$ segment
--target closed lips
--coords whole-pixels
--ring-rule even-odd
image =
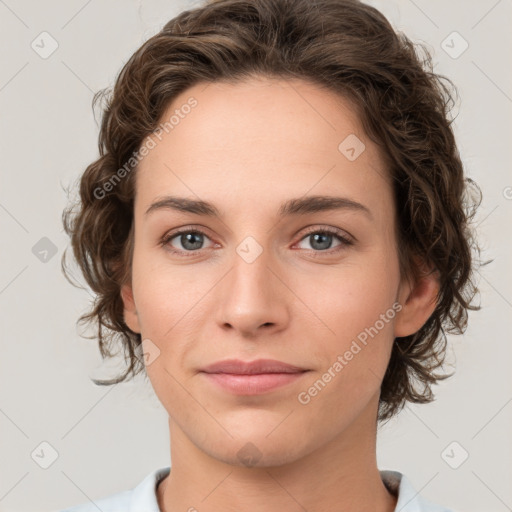
[[[219,361],[200,370],[206,373],[221,373],[241,375],[269,374],[272,373],[299,373],[307,371],[307,369],[285,363],[281,361],[265,359],[256,360],[251,362],[245,362],[241,360],[232,360]]]

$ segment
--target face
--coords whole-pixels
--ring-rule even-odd
[[[418,330],[431,313],[435,284],[425,281],[414,287],[400,279],[395,230],[396,220],[391,181],[377,147],[368,139],[347,100],[303,81],[272,80],[260,78],[236,84],[219,83],[195,85],[177,97],[162,118],[163,123],[179,110],[172,129],[152,136],[154,146],[141,161],[136,175],[135,224],[132,282],[122,288],[126,322],[134,332],[141,333],[148,354],[147,373],[157,395],[170,416],[170,427],[210,456],[239,466],[248,454],[256,465],[288,463],[351,434],[363,436],[374,429],[380,388],[395,336],[405,336]],[[253,388],[246,377],[220,377],[202,372],[208,365],[229,359],[248,361],[272,359],[306,370],[289,376],[253,377]],[[172,207],[166,196],[209,203],[215,214]],[[236,390],[220,383],[245,381]],[[193,108],[183,108],[192,96],[197,102]],[[314,195],[328,198],[313,203]]]

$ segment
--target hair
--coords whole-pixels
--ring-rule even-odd
[[[196,8],[181,12],[138,49],[121,69],[113,87],[95,93],[92,106],[101,98],[106,98],[99,136],[99,158],[87,166],[79,182],[79,201],[63,210],[62,220],[80,269],[96,297],[92,309],[77,321],[96,324],[101,357],[113,357],[112,348],[123,348],[127,370],[113,380],[93,380],[98,385],[112,385],[146,370],[139,355],[142,335],[132,332],[124,321],[121,285],[130,282],[134,237],[133,211],[138,151],[143,141],[157,129],[160,119],[175,96],[197,83],[222,81],[234,83],[253,77],[305,80],[336,93],[354,105],[367,136],[379,146],[388,163],[397,214],[397,248],[401,276],[419,278],[426,267],[416,257],[438,273],[440,287],[433,313],[417,333],[394,340],[388,367],[382,381],[377,421],[385,421],[400,411],[407,402],[422,403],[433,401],[432,385],[452,375],[443,373],[447,342],[446,333],[462,334],[467,326],[467,311],[481,309],[471,302],[479,291],[473,280],[475,260],[472,250],[480,252],[471,222],[482,199],[480,189],[464,172],[452,129],[450,113],[458,93],[450,80],[433,72],[432,58],[426,46],[414,43],[395,29],[377,9],[355,0],[211,0]],[[68,281],[64,252],[61,265]]]

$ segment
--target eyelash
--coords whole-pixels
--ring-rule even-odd
[[[343,234],[344,232],[336,228],[310,228],[299,241],[300,242],[312,234],[327,234],[334,235],[342,244],[333,250],[312,250],[314,258],[326,254],[335,254],[347,247],[351,246],[355,243]],[[173,254],[175,254],[186,258],[194,256],[201,251],[201,249],[193,251],[183,251],[173,248],[169,244],[173,239],[182,234],[190,234],[190,233],[203,235],[209,238],[207,234],[199,229],[189,227],[185,227],[164,235],[160,241],[160,245]]]

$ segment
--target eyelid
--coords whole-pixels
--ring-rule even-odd
[[[170,231],[163,235],[158,244],[165,247],[169,244],[171,240],[184,233],[197,233],[203,235],[211,240],[211,238],[208,234],[206,228],[199,226],[191,225],[187,225]],[[194,251],[185,251],[177,249],[172,248],[168,250],[171,252],[178,253],[184,254],[182,253],[196,254],[202,251],[205,248]],[[214,245],[216,243],[212,241]]]
[[[311,234],[320,232],[323,233],[327,233],[335,235],[343,239],[347,243],[353,244],[356,240],[353,236],[344,230],[333,226],[312,225],[312,226],[304,228],[307,230],[299,241],[301,241],[306,237]]]
[[[335,254],[347,247],[352,246],[355,242],[355,238],[344,230],[331,226],[312,225],[305,228],[306,230],[298,241],[293,244],[294,246],[306,239],[310,234],[319,233],[329,234],[339,239],[341,245],[333,249],[329,249],[322,251],[315,251],[314,249],[306,250],[313,253],[317,256]],[[159,243],[161,246],[165,247],[169,245],[171,240],[184,233],[197,233],[211,239],[207,232],[207,229],[201,226],[191,225],[187,225],[170,231],[163,235]],[[192,256],[201,253],[205,248],[200,249],[193,251],[187,251],[171,248],[167,251],[176,254]],[[217,243],[212,241],[214,245]]]

